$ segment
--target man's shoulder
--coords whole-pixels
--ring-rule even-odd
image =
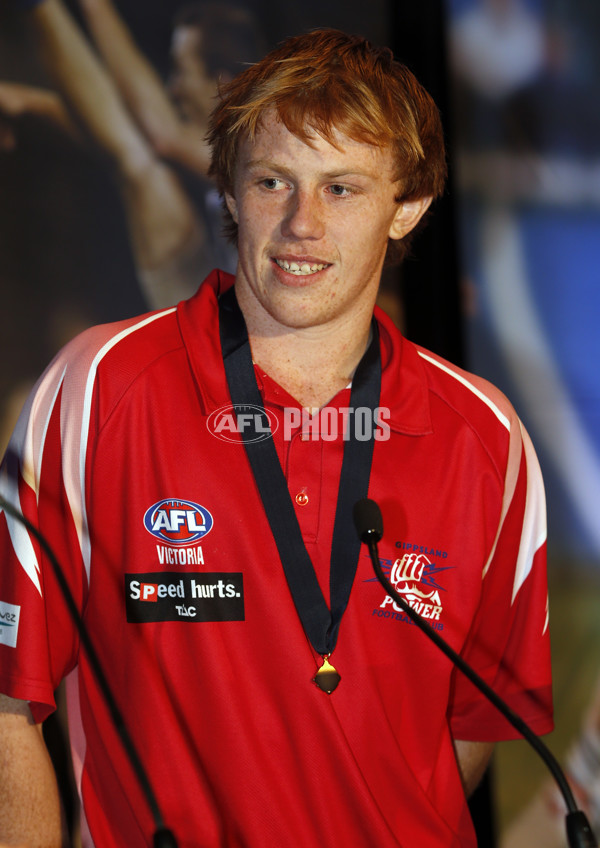
[[[419,361],[423,367],[430,393],[436,396],[443,403],[459,414],[469,419],[492,416],[500,424],[508,430],[517,419],[516,413],[511,402],[501,390],[488,380],[453,363],[437,354],[414,343],[412,346]]]
[[[192,297],[173,306],[139,315],[120,321],[92,326],[78,335],[62,349],[47,370],[41,382],[46,384],[46,389],[62,385],[64,398],[89,408],[93,396],[97,397],[103,415],[108,413],[123,396],[136,388],[152,386],[154,391],[176,391],[176,383],[190,373],[190,366],[200,358],[197,347],[206,353],[209,346],[207,340],[215,334],[216,322],[216,298],[214,281],[209,277]]]
[[[138,368],[146,368],[155,360],[174,349],[181,348],[185,344],[181,327],[182,323],[192,321],[194,331],[201,331],[203,324],[214,330],[212,313],[220,281],[225,275],[213,272],[190,298],[174,305],[113,322],[91,326],[72,339],[59,353],[56,358],[63,366],[84,371],[89,368],[96,370],[101,366],[106,370],[114,371],[117,377],[120,368],[130,372]]]
[[[52,366],[62,368],[72,377],[76,374],[81,378],[96,374],[101,368],[118,378],[120,374],[126,375],[147,367],[154,360],[169,350],[182,345],[181,337],[177,327],[175,306],[170,308],[144,314],[120,321],[92,326],[82,332],[68,343],[58,354]]]
[[[513,406],[503,392],[487,380],[457,365],[445,358],[407,339],[384,317],[383,321],[377,315],[384,330],[384,381],[386,402],[394,404],[398,420],[404,422],[406,432],[410,423],[414,432],[444,432],[446,425],[460,422],[478,432],[484,441],[491,433],[498,431],[502,433],[510,432],[519,421]]]
[[[523,451],[527,451],[530,444],[524,428],[513,405],[503,392],[488,380],[462,368],[434,353],[417,345],[412,345],[413,355],[418,362],[426,385],[431,419],[431,432],[444,442],[457,446],[475,442],[495,468],[499,478],[503,479],[508,464],[520,461]],[[533,459],[534,455],[532,449],[529,456]],[[466,435],[469,441],[463,441]]]
[[[78,334],[59,351],[37,382],[26,404],[27,417],[32,427],[43,427],[52,409],[60,407],[62,419],[73,421],[89,420],[94,397],[101,397],[104,412],[109,411],[134,382],[139,374],[144,373],[167,352],[183,346],[177,325],[175,307],[116,322],[92,326]]]

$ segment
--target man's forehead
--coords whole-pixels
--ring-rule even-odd
[[[261,160],[266,156],[287,156],[304,148],[308,148],[334,159],[360,161],[366,163],[375,163],[378,168],[393,167],[393,155],[389,145],[382,145],[355,137],[345,128],[339,128],[334,125],[328,128],[326,132],[316,128],[309,118],[295,131],[290,130],[274,110],[270,110],[257,125],[255,134],[243,136],[238,151],[238,164],[244,166],[256,160]]]

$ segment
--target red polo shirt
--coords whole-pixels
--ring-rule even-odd
[[[309,848],[318,845],[441,848],[476,845],[453,754],[452,739],[491,740],[514,737],[514,731],[385,595],[363,550],[332,660],[343,680],[330,696],[310,682],[320,663],[302,629],[239,435],[232,431],[218,331],[217,295],[232,279],[215,272],[192,299],[172,309],[88,331],[67,346],[47,370],[26,407],[2,467],[1,488],[49,540],[57,554],[144,763],[165,819],[181,846]],[[539,733],[552,729],[543,490],[533,448],[511,406],[495,388],[405,341],[379,311],[382,354],[382,390],[369,493],[381,506],[385,530],[379,555],[397,589]],[[151,842],[152,821],[121,748],[48,563],[36,540],[5,514],[1,516],[0,691],[29,701],[38,720],[54,709],[53,689],[67,674],[71,735],[89,845],[137,847]],[[299,406],[263,372],[257,373],[267,413],[278,425],[274,438],[308,552],[327,598],[331,541],[344,439],[337,427],[350,400],[347,389],[334,398],[319,428],[298,424]]]

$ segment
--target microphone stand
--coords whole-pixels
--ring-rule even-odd
[[[133,741],[125,724],[124,719],[111,690],[92,641],[82,619],[59,562],[51,547],[40,531],[6,500],[0,495],[0,508],[27,528],[37,540],[47,555],[54,572],[70,614],[76,627],[95,679],[98,684],[114,725],[131,766],[151,812],[155,826],[153,838],[153,848],[177,848],[177,843],[173,834],[164,824],[163,818],[150,782]]]
[[[383,534],[383,524],[378,505],[369,499],[363,499],[355,504],[354,510],[355,522],[359,537],[367,546],[376,576],[386,592],[406,614],[425,634],[482,693],[503,715],[530,745],[534,748],[550,770],[563,796],[567,807],[566,828],[569,848],[597,848],[598,844],[585,813],[578,808],[572,792],[561,766],[549,749],[522,718],[509,707],[504,701],[420,615],[410,606],[402,595],[395,589],[382,570],[379,559],[377,545]]]

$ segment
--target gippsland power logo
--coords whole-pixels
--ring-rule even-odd
[[[433,629],[444,630],[442,597],[446,590],[438,581],[442,572],[448,571],[452,566],[437,566],[426,554],[416,553],[407,553],[393,562],[389,560],[381,562],[384,572],[389,572],[390,582],[410,607],[429,623]],[[393,598],[386,594],[380,605],[373,610],[373,616],[413,624],[411,620],[406,614],[403,609]]]

